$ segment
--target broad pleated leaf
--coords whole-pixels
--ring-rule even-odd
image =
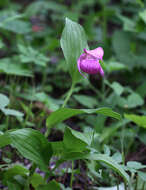
[[[63,51],[64,56],[67,63],[67,66],[69,70],[69,72],[72,78],[72,82],[75,83],[79,81],[81,77],[81,76],[77,68],[77,60],[83,51],[84,48],[88,48],[86,37],[84,30],[81,25],[67,18],[66,19],[65,28],[64,28],[61,39],[60,44],[61,42],[61,47]]]
[[[75,116],[81,114],[94,114],[92,113],[100,114],[110,117],[120,120],[121,118],[120,114],[119,114],[116,112],[112,111],[112,109],[110,108],[102,107],[104,108],[92,109],[77,109],[65,108],[61,108],[51,114],[47,119],[47,127],[50,128],[54,125],[55,125],[73,116]]]
[[[9,135],[11,139],[11,145],[17,149],[25,158],[29,159],[40,166],[43,170],[47,170],[50,158],[52,154],[52,150],[51,146],[48,141],[39,131],[31,129],[29,129],[23,128],[25,129],[21,129],[9,132]]]
[[[124,180],[128,183],[130,183],[129,180],[129,176],[125,171],[123,168],[123,167],[110,157],[104,154],[100,154],[94,153],[87,154],[79,152],[71,152],[73,153],[68,153],[65,155],[63,157],[64,160],[70,160],[85,159],[93,160],[103,162],[108,166],[111,168],[121,176],[122,176]]]
[[[137,125],[141,127],[146,128],[146,116],[142,116],[133,114],[124,114],[125,118],[126,118],[137,124]]]

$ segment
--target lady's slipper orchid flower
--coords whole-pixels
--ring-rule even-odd
[[[80,55],[80,56],[77,61],[78,71],[79,69],[80,74],[84,76],[85,77],[81,71],[82,71],[89,74],[97,74],[99,73],[102,77],[104,74],[104,72],[99,62],[99,60],[102,60],[104,53],[103,49],[100,47],[97,48],[93,50],[88,50],[84,49],[84,53]]]

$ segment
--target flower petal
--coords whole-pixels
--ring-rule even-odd
[[[104,76],[104,72],[101,66],[100,67],[99,72],[101,76]]]
[[[81,71],[80,65],[81,61],[81,58],[82,54],[77,61],[77,64],[78,70],[83,77],[86,78],[87,78]]]
[[[98,60],[92,59],[85,59],[84,61],[83,59],[80,63],[80,69],[84,72],[90,74],[96,74],[100,71],[100,67],[101,67]]]
[[[104,53],[104,51],[102,47],[99,47],[93,50],[88,50],[84,49],[84,52],[100,60],[102,60]]]

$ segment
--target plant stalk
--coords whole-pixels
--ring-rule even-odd
[[[63,108],[66,106],[66,105],[73,92],[73,91],[75,84],[76,83],[72,83],[70,90],[69,90],[67,95],[62,106],[60,107]],[[50,132],[50,129],[47,129],[44,136],[47,138]]]
[[[71,86],[70,90],[69,90],[67,95],[61,108],[64,108],[66,105],[71,96],[72,95],[75,84],[73,83]]]
[[[74,161],[72,161],[72,171],[71,175],[70,186],[72,190],[73,181],[74,173],[73,169],[74,171]]]
[[[146,189],[145,188],[145,182],[143,182],[142,190]]]
[[[137,174],[136,179],[135,190],[137,190],[138,184],[138,176]]]
[[[38,166],[34,163],[32,163],[32,164],[29,175],[27,179],[26,186],[25,184],[24,190],[30,190],[29,186],[30,184],[31,178],[33,175],[37,167]]]

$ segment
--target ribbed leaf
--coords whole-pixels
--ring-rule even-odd
[[[104,154],[99,154],[93,153],[87,154],[79,152],[71,152],[73,153],[68,153],[65,155],[63,157],[64,160],[70,160],[85,159],[98,161],[103,162],[108,166],[111,168],[121,176],[122,176],[124,180],[128,183],[130,183],[129,180],[129,176],[124,170],[122,166],[120,165],[114,160],[110,157]]]
[[[60,44],[61,42],[61,47],[63,51],[65,59],[66,60],[69,71],[70,74],[72,78],[72,82],[74,83],[78,82],[81,77],[81,76],[77,68],[77,60],[83,51],[84,48],[88,48],[86,37],[84,30],[81,25],[67,18],[66,19],[65,28],[64,28],[61,39]]]
[[[0,94],[0,109],[4,108],[5,107],[9,104],[9,98],[3,94]]]
[[[116,112],[112,111],[112,109],[110,108],[102,107],[104,108],[92,109],[79,109],[63,108],[59,109],[51,114],[47,119],[47,127],[50,128],[54,125],[55,125],[73,116],[75,116],[81,114],[91,114],[95,113],[100,114],[120,120],[121,118],[120,114],[119,114]]]
[[[10,137],[6,134],[0,134],[0,148],[1,148],[11,143],[11,141]]]
[[[60,185],[54,180],[53,180],[49,182],[50,183],[45,185],[41,185],[35,189],[38,190],[61,190]]]
[[[23,128],[25,129],[21,129],[9,132],[9,135],[11,139],[11,145],[17,149],[25,158],[29,159],[39,165],[43,170],[47,170],[50,158],[52,154],[52,150],[51,146],[48,142],[47,140],[39,131],[31,129],[27,129]]]
[[[133,114],[124,114],[125,118],[126,118],[137,124],[137,125],[141,127],[146,128],[146,116],[142,116]]]

